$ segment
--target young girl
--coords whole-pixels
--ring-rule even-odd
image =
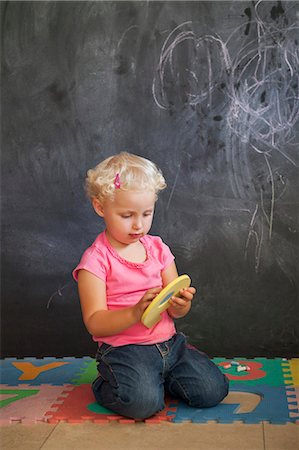
[[[195,290],[192,286],[180,292],[181,297],[173,297],[169,308],[163,313],[160,322],[148,330],[141,322],[141,317],[146,308],[161,290],[178,276],[174,258],[170,250],[159,237],[148,235],[152,222],[158,192],[166,187],[162,173],[152,161],[124,152],[108,158],[94,168],[88,171],[86,183],[87,191],[96,213],[104,219],[106,228],[85,252],[79,264],[74,271],[74,276],[77,281],[84,323],[98,345],[97,355],[98,377],[93,383],[93,390],[96,400],[102,405],[122,415],[137,419],[146,419],[164,408],[164,391],[196,408],[210,407],[217,404],[228,394],[228,380],[218,368],[206,355],[187,344],[185,336],[176,332],[173,319],[183,318],[189,311]]]

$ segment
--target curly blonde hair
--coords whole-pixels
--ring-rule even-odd
[[[127,152],[121,152],[119,154],[109,157],[92,169],[88,170],[86,181],[86,190],[87,194],[91,200],[96,199],[102,203],[106,198],[113,199],[116,188],[115,183],[116,179],[120,180],[120,190],[151,190],[157,194],[166,187],[166,183],[161,171],[154,163],[147,159]]]

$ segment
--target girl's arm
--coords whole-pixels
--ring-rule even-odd
[[[161,290],[160,287],[149,289],[135,306],[123,308],[119,310],[111,311],[107,309],[106,296],[106,287],[105,282],[86,270],[81,269],[78,274],[78,287],[82,313],[84,324],[91,335],[103,337],[106,336],[111,336],[120,332],[140,321],[142,315],[145,309]]]
[[[182,290],[180,292],[181,297],[173,297],[170,301],[170,306],[167,310],[169,315],[174,318],[181,318],[185,316],[189,311],[191,307],[191,302],[196,291],[194,287],[190,287]],[[174,261],[169,267],[162,272],[163,287],[164,287],[178,277],[177,269]]]

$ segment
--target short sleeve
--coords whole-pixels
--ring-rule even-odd
[[[103,255],[94,247],[89,247],[84,253],[77,267],[73,270],[72,274],[75,280],[78,281],[78,272],[82,269],[86,270],[90,272],[105,282],[106,282],[107,273],[107,269],[104,262]]]
[[[162,259],[164,267],[163,271],[164,270],[173,262],[175,258],[170,249],[161,239],[162,249],[163,249],[162,256],[163,259]]]

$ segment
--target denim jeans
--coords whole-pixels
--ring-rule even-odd
[[[191,406],[199,408],[211,407],[217,405],[228,394],[228,381],[217,366],[206,355],[187,343],[186,337],[182,333],[177,333],[168,341],[152,345],[129,345],[118,347],[113,347],[107,344],[102,344],[99,348],[96,356],[99,374],[92,386],[96,400],[103,406],[121,415],[136,419],[145,419],[164,409],[164,396],[165,392],[169,393],[172,397],[179,398]]]

